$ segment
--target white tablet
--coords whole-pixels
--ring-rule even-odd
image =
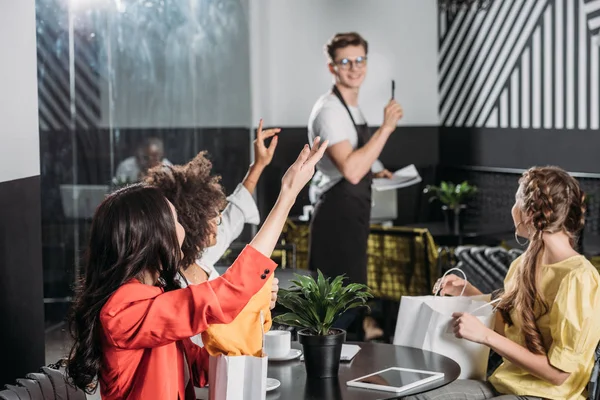
[[[398,393],[412,389],[418,386],[426,384],[444,378],[444,373],[410,369],[398,367],[392,367],[347,382],[348,386],[386,391]]]

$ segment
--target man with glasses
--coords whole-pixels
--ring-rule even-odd
[[[377,160],[384,146],[403,114],[402,107],[392,99],[385,107],[383,124],[372,136],[358,104],[358,94],[367,72],[368,43],[357,33],[337,33],[325,47],[329,61],[328,67],[334,81],[333,88],[318,99],[312,110],[308,125],[309,142],[319,135],[324,140],[329,140],[329,145],[325,155],[317,165],[317,173],[311,182],[311,191],[316,194],[316,203],[310,227],[309,264],[311,270],[320,269],[325,275],[333,277],[344,274],[354,283],[367,283],[367,242],[369,233],[371,205],[371,183],[373,177],[392,177]]]

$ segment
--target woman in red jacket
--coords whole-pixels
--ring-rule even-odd
[[[195,398],[193,386],[206,386],[208,356],[203,349],[192,344],[189,338],[204,331],[210,324],[231,322],[274,271],[276,265],[269,259],[296,196],[313,175],[315,164],[322,156],[327,144],[315,140],[312,152],[306,145],[296,161],[284,175],[279,198],[260,231],[224,275],[214,280],[180,289],[175,280],[185,233],[178,221],[175,209],[156,188],[143,185],[131,186],[111,194],[97,209],[92,223],[85,278],[77,293],[71,321],[71,333],[75,341],[68,362],[67,373],[74,384],[91,394],[99,384],[103,400],[120,399],[171,400]]]

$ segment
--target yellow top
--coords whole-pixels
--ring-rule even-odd
[[[537,325],[540,330],[549,361],[553,366],[570,374],[569,378],[559,387],[536,377],[505,359],[502,365],[494,372],[489,381],[501,394],[526,395],[558,400],[585,399],[587,394],[586,389],[594,363],[594,352],[600,340],[600,275],[594,266],[583,256],[575,256],[555,264],[541,266],[539,287],[549,307],[549,312],[537,318]],[[519,317],[513,310],[512,318],[514,326],[505,325],[505,336],[511,340],[524,346],[524,339],[521,333]],[[521,266],[522,256],[512,263],[505,280],[505,288],[509,289],[514,284],[515,272]],[[539,304],[535,313],[540,314]]]
[[[214,356],[223,355],[229,356],[252,355],[256,357],[262,357],[262,337],[260,313],[262,309],[265,320],[264,329],[265,333],[271,328],[272,322],[270,309],[271,293],[273,274],[266,280],[262,289],[254,295],[234,320],[228,324],[211,324],[202,334],[202,341],[204,346],[209,354]]]

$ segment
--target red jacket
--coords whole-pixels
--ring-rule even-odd
[[[186,385],[186,367],[195,386],[207,385],[208,356],[205,350],[193,344],[189,338],[202,332],[211,324],[230,323],[245,306],[253,295],[259,291],[276,267],[275,263],[248,245],[223,276],[214,280],[165,293],[161,288],[143,284],[135,279],[122,286],[112,295],[102,309],[100,314],[103,356],[99,378],[102,400],[127,399],[161,400],[194,399],[192,381]]]

